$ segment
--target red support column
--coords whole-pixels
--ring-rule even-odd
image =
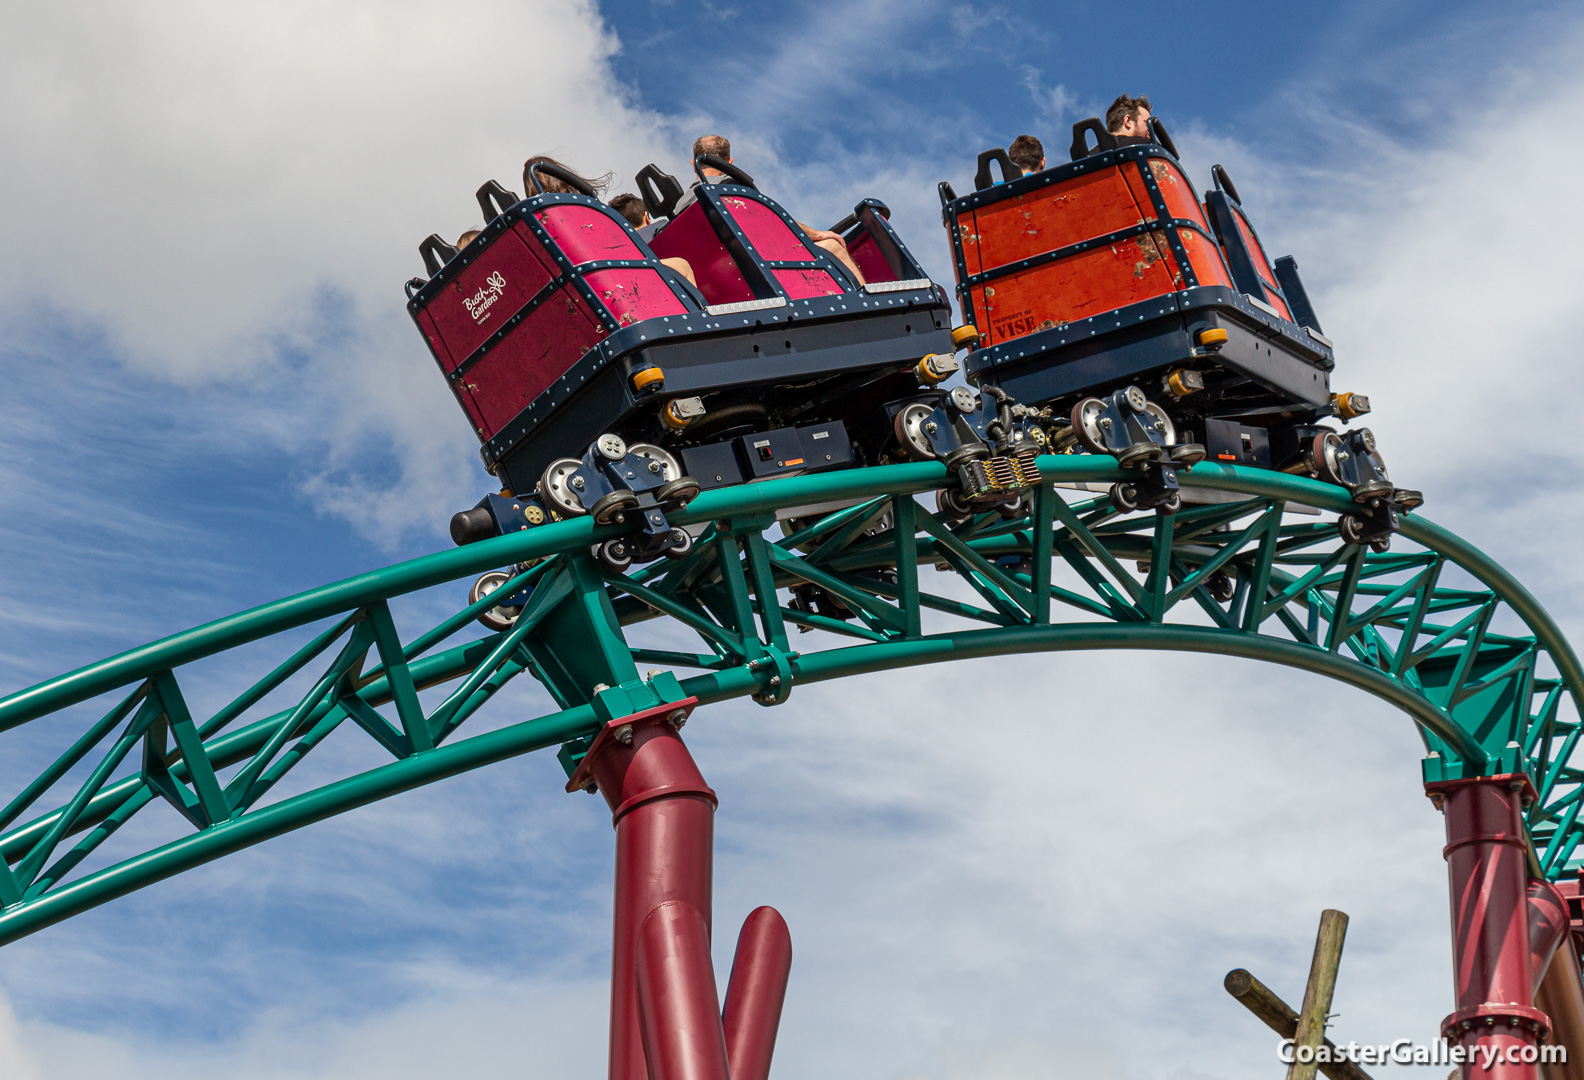
[[[1528,936],[1531,958],[1532,985],[1537,993],[1558,948],[1570,934],[1570,913],[1566,897],[1548,880],[1531,880],[1528,884],[1526,901]]]
[[[767,1080],[791,966],[792,946],[786,923],[775,909],[765,906],[750,913],[741,930],[729,982],[723,1017],[723,1024],[732,1080]]]
[[[697,700],[688,699],[612,721],[600,732],[569,782],[568,791],[595,785],[611,808],[616,832],[616,861],[610,1028],[609,1080],[651,1080],[644,1050],[637,980],[637,952],[640,928],[650,913],[665,903],[679,902],[695,910],[703,927],[703,970],[710,975],[709,996],[716,995],[707,952],[711,918],[713,815],[717,801],[677,732]]]
[[[1516,774],[1427,784],[1426,791],[1444,813],[1448,842],[1443,852],[1448,864],[1457,1009],[1443,1021],[1442,1032],[1449,1043],[1476,1051],[1478,1066],[1464,1068],[1464,1076],[1477,1075],[1483,1080],[1538,1080],[1538,1046],[1550,1024],[1546,1015],[1533,1005],[1534,978],[1530,948],[1526,841],[1522,818],[1523,805],[1535,795],[1526,776]]]
[[[642,1030],[642,1042],[650,1080],[731,1080],[709,948],[709,931],[700,912],[690,904],[671,900],[652,909],[640,927],[636,953],[636,984]]]

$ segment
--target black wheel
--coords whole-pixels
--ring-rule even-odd
[[[937,495],[937,505],[939,512],[951,518],[964,520],[972,516],[972,508],[962,501],[960,493],[957,489],[942,489]]]
[[[683,476],[681,464],[675,456],[660,446],[647,443],[635,443],[626,448],[628,453],[645,461],[647,469],[665,481],[675,481]]]
[[[1337,525],[1339,534],[1344,541],[1349,544],[1360,544],[1364,542],[1365,536],[1364,524],[1361,520],[1350,514],[1341,516],[1338,520]]]
[[[1379,554],[1383,554],[1389,551],[1391,544],[1391,537],[1387,535],[1374,538],[1369,541],[1369,546],[1372,552]]]
[[[1157,513],[1163,515],[1175,514],[1181,509],[1182,503],[1180,493],[1174,491],[1164,500],[1156,506]]]
[[[656,490],[655,499],[662,504],[684,507],[699,494],[701,487],[697,480],[684,476],[669,481]]]
[[[1198,443],[1183,443],[1174,445],[1170,449],[1170,457],[1174,464],[1190,467],[1204,460],[1207,455],[1205,445]]]
[[[1206,580],[1205,587],[1212,599],[1224,603],[1231,600],[1235,594],[1235,584],[1229,575],[1224,571],[1218,570],[1210,575]]]
[[[583,463],[577,458],[562,458],[551,462],[543,474],[538,486],[541,498],[564,517],[577,516],[586,512],[577,489],[572,486],[574,475]]]
[[[931,460],[937,456],[923,427],[930,419],[935,410],[931,405],[921,402],[912,402],[898,411],[893,422],[893,433],[908,456],[915,460]]]
[[[1152,442],[1145,441],[1131,444],[1117,454],[1118,463],[1124,467],[1132,467],[1144,462],[1156,459],[1160,455],[1164,448]]]
[[[1071,415],[1072,427],[1080,443],[1089,453],[1106,454],[1110,453],[1105,434],[1098,422],[1106,407],[1100,399],[1091,397],[1080,400],[1073,408]]]
[[[665,557],[675,560],[683,559],[693,550],[694,539],[686,530],[679,527],[672,530],[669,546],[664,551]]]
[[[509,629],[515,622],[521,611],[521,606],[495,606],[486,609],[477,616],[477,621],[488,629],[498,632]],[[514,574],[504,571],[490,571],[480,576],[471,587],[469,593],[469,605],[476,603],[510,581]]]
[[[637,505],[638,499],[636,494],[627,490],[619,490],[610,492],[595,502],[590,512],[596,524],[601,526],[621,523],[625,521],[627,512]]]
[[[1401,511],[1411,511],[1423,505],[1424,499],[1422,492],[1409,489],[1397,489],[1394,494],[1393,500]]]
[[[1382,479],[1359,484],[1352,488],[1352,495],[1356,502],[1365,503],[1380,499],[1391,495],[1395,489],[1389,480]]]
[[[1134,485],[1125,483],[1116,483],[1110,491],[1110,500],[1114,508],[1121,513],[1130,513],[1136,511],[1139,507],[1139,497],[1137,489]]]
[[[1158,435],[1161,443],[1169,446],[1177,442],[1177,432],[1174,423],[1162,407],[1152,402],[1146,402],[1144,408],[1140,411],[1150,417],[1150,424]]]
[[[1311,443],[1308,454],[1310,467],[1316,477],[1326,482],[1345,487],[1341,474],[1337,453],[1342,445],[1340,437],[1334,432],[1326,431],[1315,435]]]
[[[602,565],[615,572],[625,572],[632,564],[632,551],[627,542],[619,537],[591,546],[591,552]]]
[[[996,504],[995,508],[1003,520],[1015,520],[1028,514],[1032,508],[1032,496],[1025,494],[1021,494],[1015,497]]]

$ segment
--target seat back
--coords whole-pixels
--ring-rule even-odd
[[[1216,187],[1205,194],[1205,203],[1236,286],[1241,292],[1267,305],[1288,321],[1295,321],[1284,293],[1278,284],[1277,275],[1241,205],[1235,188],[1223,167],[1217,163],[1211,171]]]
[[[779,205],[753,188],[739,183],[719,182],[694,185],[694,201],[682,210],[649,241],[654,252],[662,258],[681,257],[690,263],[699,287],[711,306],[773,300],[789,301],[838,294],[857,289],[837,262],[813,244]]]
[[[841,234],[850,255],[870,286],[926,279],[928,275],[906,247],[889,222],[890,209],[878,200],[866,199],[855,207],[852,213],[832,227],[831,231]]]

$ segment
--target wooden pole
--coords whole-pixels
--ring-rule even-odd
[[[1245,969],[1235,969],[1226,976],[1224,984],[1227,991],[1276,1033],[1284,1038],[1295,1038],[1298,1025],[1298,1013]],[[1326,1038],[1322,1044],[1330,1048],[1332,1061],[1318,1063],[1318,1068],[1330,1080],[1371,1080],[1370,1076],[1354,1062],[1340,1057],[1334,1044]]]
[[[1325,1022],[1330,1010],[1348,919],[1345,913],[1331,908],[1322,912],[1310,971],[1302,1006],[1298,1018],[1294,1047],[1295,1058],[1287,1073],[1287,1080],[1315,1080],[1316,1066],[1312,1052],[1325,1040]],[[1300,1060],[1299,1056],[1306,1047],[1312,1051],[1307,1062]]]

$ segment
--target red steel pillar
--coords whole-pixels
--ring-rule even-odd
[[[643,1048],[650,1080],[730,1080],[731,1075],[710,956],[709,932],[700,910],[683,901],[669,901],[654,908],[640,925],[636,958],[636,984]]]
[[[1443,1021],[1442,1034],[1453,1045],[1475,1050],[1478,1064],[1464,1067],[1464,1075],[1489,1080],[1538,1080],[1537,1049],[1550,1025],[1546,1014],[1534,1006],[1534,962],[1530,948],[1527,855],[1522,809],[1535,795],[1528,778],[1520,773],[1464,780],[1442,781],[1426,785],[1427,793],[1443,812],[1448,842],[1443,852],[1448,864],[1457,1009]]]
[[[690,698],[612,721],[599,733],[567,784],[567,790],[598,790],[610,806],[617,835],[610,1030],[609,1080],[767,1080],[791,962],[791,942],[784,919],[773,908],[761,907],[750,914],[741,931],[723,1018],[710,959],[713,822],[716,801],[678,733],[697,700]]]
[[[786,923],[773,907],[761,907],[749,914],[741,930],[729,982],[723,1017],[723,1024],[732,1080],[767,1080],[792,961],[792,946]]]
[[[609,1080],[651,1080],[644,1048],[637,979],[639,935],[645,920],[661,905],[674,904],[692,908],[702,929],[704,954],[701,972],[708,977],[708,995],[713,1000],[716,993],[708,957],[712,891],[713,814],[717,803],[677,731],[697,701],[691,698],[615,720],[602,729],[567,785],[569,790],[587,789],[592,782],[611,808],[616,834],[616,860],[610,1024]],[[676,973],[661,962],[652,974],[661,982]],[[684,958],[684,969],[698,971],[697,957]],[[714,1016],[719,1040],[719,1013]],[[724,1073],[709,1080],[728,1080]]]

